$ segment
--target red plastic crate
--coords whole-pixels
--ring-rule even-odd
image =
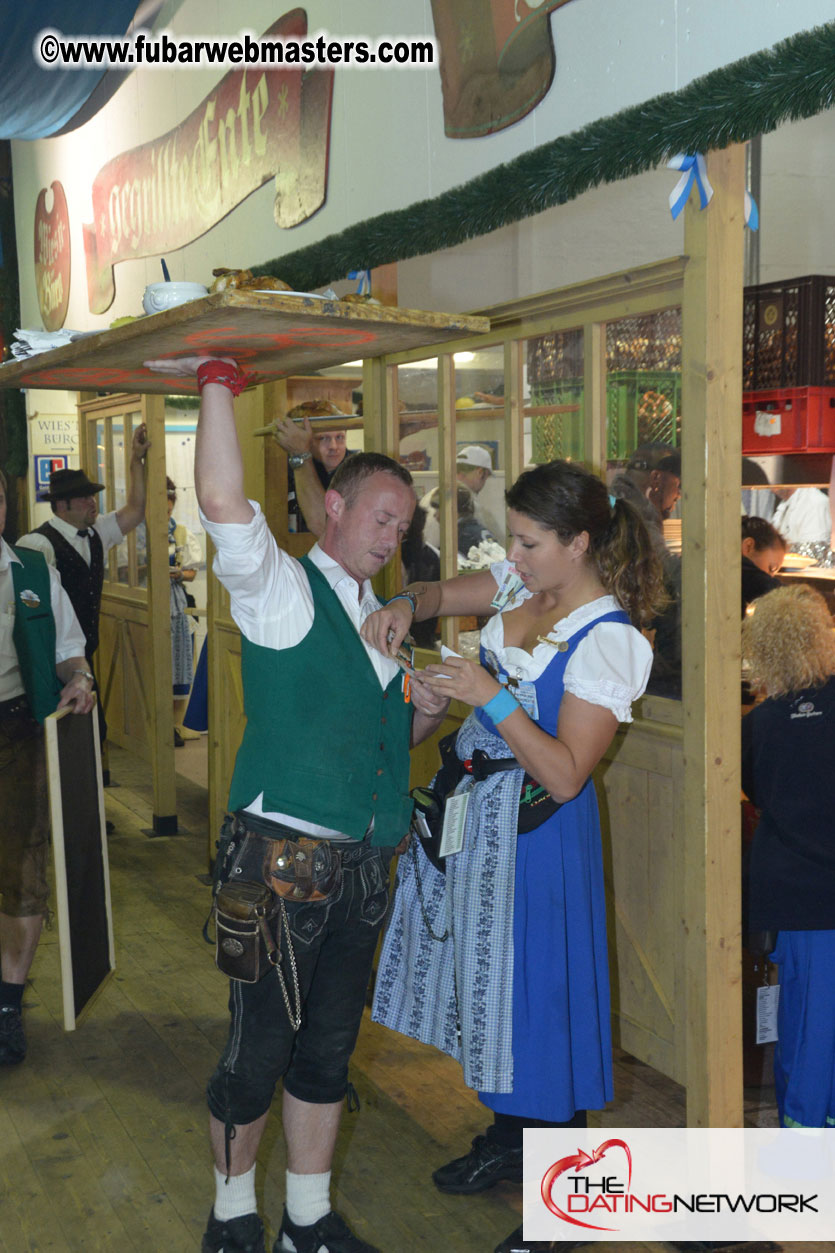
[[[811,451],[835,453],[835,388],[807,387],[743,392],[743,419],[742,450],[745,455],[775,454]],[[754,430],[757,413],[769,413],[779,422],[779,431],[772,434],[759,434]]]

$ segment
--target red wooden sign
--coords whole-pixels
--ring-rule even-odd
[[[59,330],[63,325],[67,314],[70,286],[71,251],[69,218],[66,197],[61,183],[55,180],[49,190],[41,189],[36,205],[34,227],[35,280],[40,311],[44,327],[48,331]],[[47,203],[51,198],[51,208],[47,210]]]
[[[230,72],[188,118],[168,134],[114,158],[98,171],[92,187],[94,221],[83,226],[90,311],[100,314],[109,308],[115,296],[113,266],[126,259],[162,254],[185,245],[205,233],[249,195],[275,176],[275,222],[284,229],[301,223],[320,208],[326,197],[333,79],[333,69],[255,68]],[[294,8],[265,31],[265,36],[303,36],[308,32],[306,11]],[[235,257],[217,257],[217,264],[236,265]]]
[[[533,109],[548,91],[554,75],[555,57],[547,15],[570,0],[432,0],[433,21],[441,53],[441,71],[446,135],[457,139],[489,134],[508,126]]]

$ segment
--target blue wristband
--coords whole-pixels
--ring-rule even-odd
[[[413,616],[415,615],[417,607],[417,599],[414,594],[407,590],[403,590],[385,602],[386,607],[398,599],[405,599],[409,602]]]
[[[506,688],[502,688],[487,704],[482,707],[484,712],[490,717],[496,726],[520,707],[518,703]]]

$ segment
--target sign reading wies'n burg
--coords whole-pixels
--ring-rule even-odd
[[[230,72],[182,124],[162,137],[117,156],[98,171],[92,186],[94,221],[83,226],[90,311],[105,313],[115,297],[113,266],[127,259],[159,254],[178,248],[201,236],[255,190],[275,176],[275,222],[282,228],[295,226],[311,216],[324,204],[327,184],[333,69],[250,69]],[[293,9],[271,26],[264,36],[304,36],[308,30],[305,10]]]

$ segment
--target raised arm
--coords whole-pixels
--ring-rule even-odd
[[[314,461],[314,440],[313,431],[309,418],[305,418],[302,426],[289,418],[276,418],[274,422],[274,437],[281,448],[290,456],[306,456],[306,460],[293,471],[298,503],[308,529],[319,539],[324,534],[326,521],[325,502],[325,491],[316,471]]]
[[[247,523],[255,516],[244,490],[243,460],[234,420],[233,391],[221,383],[207,382],[202,389],[195,450],[195,482],[198,501],[207,520],[224,523]],[[170,374],[180,374],[186,377],[195,376],[200,366],[215,359],[207,357],[193,357],[174,360],[145,361],[146,368]],[[238,372],[236,363],[224,357],[223,362],[232,367],[230,377]]]
[[[116,519],[123,535],[134,529],[144,517],[146,501],[145,459],[150,446],[147,434],[147,426],[143,423],[136,428],[133,435],[129,468],[129,488],[127,501],[116,513]]]

